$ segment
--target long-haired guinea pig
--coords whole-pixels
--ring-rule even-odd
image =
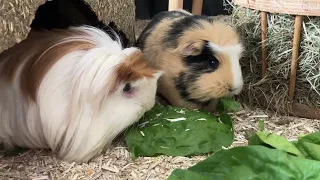
[[[194,15],[184,10],[176,10],[174,11],[166,11],[158,13],[145,28],[137,40],[136,45],[143,50],[144,57],[153,67],[161,69],[164,73],[159,80],[158,93],[164,97],[171,105],[184,107],[190,109],[205,109],[211,111],[215,111],[215,106],[217,101],[220,97],[236,95],[242,91],[243,85],[243,80],[242,73],[239,61],[243,51],[243,46],[240,41],[239,36],[235,29],[221,22],[215,22],[211,17]]]
[[[129,126],[137,121],[143,114],[154,106],[158,79],[163,72],[149,66],[143,59],[142,52],[135,47],[123,49],[119,41],[114,41],[104,32],[96,28],[88,26],[81,26],[62,30],[52,30],[34,31],[29,37],[0,54],[0,144],[4,144],[8,148],[12,147],[35,148],[48,148],[57,153],[58,157],[66,161],[87,162],[98,154],[119,134]]]
[[[50,0],[52,1],[47,1],[43,4],[39,6],[35,14],[35,16],[30,26],[31,30],[36,29],[36,30],[45,29],[66,29],[70,27],[77,26],[87,25],[95,27],[100,29],[108,33],[110,37],[115,41],[119,36],[123,47],[128,47],[129,40],[124,32],[118,29],[114,22],[111,21],[107,26],[103,21],[99,20],[96,14],[90,6],[85,0]],[[115,31],[118,35],[116,38],[113,33]]]

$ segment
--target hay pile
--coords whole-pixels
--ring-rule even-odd
[[[290,75],[291,56],[292,52],[293,41],[294,23],[295,17],[290,15],[282,14],[268,14],[267,45],[268,52],[267,63],[267,77],[262,80],[261,69],[261,17],[259,11],[237,6],[232,3],[228,0],[224,2],[232,7],[228,10],[232,11],[231,25],[237,27],[243,39],[246,49],[242,63],[244,76],[246,85],[244,90],[245,100],[251,104],[276,109],[283,113],[288,112],[288,95]],[[299,62],[297,73],[297,79],[295,91],[295,102],[308,105],[314,108],[320,108],[320,17],[305,17],[303,20],[303,26],[301,34],[301,38]]]
[[[25,38],[30,29],[29,25],[32,21],[34,17],[34,14],[39,5],[43,4],[46,1],[40,0],[10,0],[6,1],[0,1],[0,32],[1,36],[0,37],[0,52],[12,46],[16,43],[19,42]]]
[[[45,0],[2,0],[0,3],[0,35],[1,33],[0,42],[0,52],[12,46],[16,43],[24,39],[27,35],[30,29],[29,26],[34,18],[34,14],[39,6],[45,2]],[[132,45],[135,39],[134,33],[135,11],[135,6],[133,0],[120,0],[116,1],[108,0],[86,0],[101,20],[107,23],[113,20],[119,28],[127,35],[130,40],[130,42]]]
[[[92,8],[99,18],[103,21],[108,23],[112,21],[125,33],[130,41],[130,44],[133,45],[135,40],[135,31],[134,27],[135,19],[135,5],[134,0],[86,0],[86,1]]]

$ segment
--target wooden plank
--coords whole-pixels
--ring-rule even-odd
[[[199,15],[201,15],[202,14],[203,0],[193,0],[192,9],[192,14]]]
[[[264,78],[267,74],[267,41],[267,12],[261,12],[261,29],[262,45],[262,78]]]
[[[276,13],[290,14],[294,15],[311,16],[320,16],[320,0],[233,0],[231,1],[237,5],[249,8],[267,12]]]
[[[299,55],[300,41],[301,32],[302,20],[302,16],[297,15],[295,19],[295,26],[294,30],[293,47],[292,51],[291,68],[290,76],[289,93],[289,101],[293,103],[294,95],[296,81],[296,78],[298,62]]]
[[[299,117],[311,119],[320,120],[320,109],[318,108],[312,108],[306,105],[297,103],[295,103],[292,105],[292,109],[290,113],[291,115]]]
[[[176,10],[181,9],[183,9],[183,0],[169,0],[168,9],[168,11]]]

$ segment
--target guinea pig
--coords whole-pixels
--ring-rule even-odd
[[[36,11],[35,16],[30,25],[31,30],[36,29],[34,30],[49,29],[47,30],[56,29],[66,29],[70,27],[86,25],[92,26],[100,29],[108,33],[111,38],[115,41],[119,36],[123,47],[128,47],[129,40],[124,32],[118,29],[114,22],[111,21],[107,26],[103,21],[99,20],[96,14],[87,2],[83,0],[52,0],[50,1],[46,1],[44,4],[40,5]],[[118,36],[116,38],[112,32],[116,32]]]
[[[56,153],[60,159],[71,162],[87,162],[100,153],[118,134],[141,118],[143,114],[154,106],[158,79],[163,72],[150,66],[144,61],[142,52],[136,47],[127,48],[123,49],[119,39],[115,41],[111,39],[109,35],[97,28],[88,26],[80,26],[66,29],[34,31],[23,41],[4,51],[0,55],[0,144],[4,144],[7,149],[14,147],[50,149]]]
[[[158,13],[144,29],[137,39],[136,46],[142,50],[146,61],[155,68],[161,69],[163,73],[159,80],[158,93],[166,99],[171,105],[176,106],[184,107],[188,109],[203,109],[214,112],[217,101],[220,97],[231,96],[239,94],[242,90],[243,86],[243,80],[242,73],[239,61],[242,55],[244,49],[239,37],[239,35],[235,29],[222,22],[216,21],[207,16],[194,15],[184,10],[175,10],[173,11],[166,11]]]

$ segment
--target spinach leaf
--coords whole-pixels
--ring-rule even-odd
[[[219,99],[218,103],[217,108],[220,113],[231,112],[235,112],[239,110],[240,104],[231,97],[223,97]]]
[[[171,175],[169,176],[168,180],[189,180],[187,179],[194,180],[208,180],[213,179],[208,177],[204,175],[203,175],[200,173],[187,170],[181,169],[175,169]]]
[[[298,143],[297,141],[296,146],[307,158],[311,159],[318,160],[320,161],[320,132],[316,132],[299,138]]]
[[[316,180],[320,179],[319,173],[320,171],[320,162],[312,160],[300,158],[289,154],[282,150],[268,148],[260,145],[237,147],[227,150],[221,150],[210,156],[189,169],[184,170],[178,169],[174,170],[167,180],[194,180],[198,178],[205,180],[246,180],[250,179],[265,180],[273,180],[277,179],[286,180],[291,180],[295,179],[300,180]]]
[[[234,138],[234,134],[232,124],[232,120],[230,116],[226,114],[218,118],[210,113],[194,110],[193,111],[177,107],[156,105],[154,108],[147,112],[139,122],[139,126],[132,126],[125,135],[125,140],[129,150],[134,158],[138,156],[154,156],[162,154],[172,156],[188,156],[198,154],[214,152],[218,151],[224,146],[226,147],[231,145]]]
[[[248,145],[263,145],[269,147],[271,147],[286,151],[286,152],[291,153],[297,156],[304,158],[304,155],[297,149],[295,145],[288,141],[285,137],[277,135],[272,133],[259,131],[260,132],[256,132],[256,134],[250,137],[249,140]]]
[[[263,120],[259,120],[258,123],[258,127],[259,131],[264,131],[264,121]]]

